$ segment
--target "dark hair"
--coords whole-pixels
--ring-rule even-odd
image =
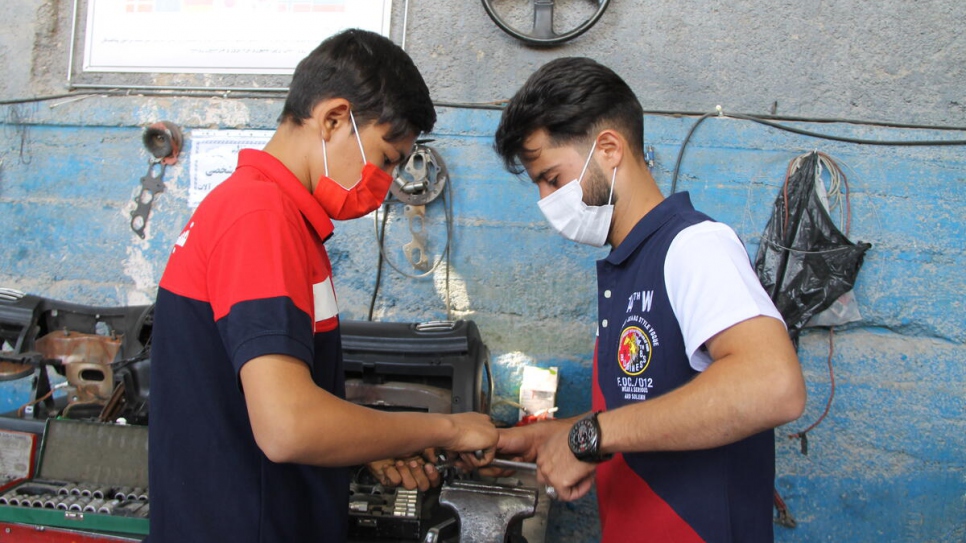
[[[379,124],[389,123],[391,127],[385,139],[393,141],[412,133],[417,135],[431,131],[436,121],[436,113],[427,87],[420,73],[407,53],[389,39],[377,33],[358,29],[349,29],[326,39],[297,65],[279,121],[290,121],[298,125],[311,116],[312,110],[320,101],[333,98],[344,98],[350,102],[357,124],[375,121]]]
[[[534,72],[512,98],[503,112],[495,137],[494,148],[501,157],[507,170],[518,174],[524,171],[520,164],[524,141],[536,131],[544,128],[553,144],[563,144],[582,140],[605,128],[613,128],[623,134],[631,146],[631,152],[643,157],[643,109],[630,87],[612,70],[588,58],[567,57],[550,61]]]

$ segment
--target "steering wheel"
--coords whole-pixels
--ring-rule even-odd
[[[572,30],[559,34],[553,31],[554,0],[533,0],[534,12],[534,22],[532,30],[527,34],[509,26],[496,12],[492,4],[494,0],[482,0],[483,6],[489,16],[498,27],[508,34],[530,45],[541,46],[556,45],[577,37],[584,33],[598,21],[608,6],[611,0],[594,0],[598,5],[596,12],[588,19]]]

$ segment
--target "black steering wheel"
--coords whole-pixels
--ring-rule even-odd
[[[598,21],[610,3],[610,0],[594,0],[598,5],[596,12],[588,19],[572,30],[557,35],[553,28],[554,0],[533,0],[534,14],[534,22],[532,30],[527,34],[509,26],[496,12],[492,5],[493,0],[482,0],[483,6],[489,16],[498,27],[508,34],[530,45],[541,46],[556,45],[577,37],[584,33]]]

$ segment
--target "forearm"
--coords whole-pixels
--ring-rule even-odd
[[[459,440],[458,428],[452,417],[438,414],[381,411],[360,406],[343,400],[320,388],[313,382],[306,365],[292,358],[280,356],[265,356],[251,361],[242,367],[241,377],[254,436],[260,448],[273,461],[328,466],[353,465],[384,458],[411,454],[429,447],[446,447]]]
[[[717,356],[709,368],[686,384],[662,396],[603,413],[598,417],[601,426],[602,448],[605,453],[704,449],[725,445],[796,419],[804,407],[805,395],[804,382],[798,360],[779,323],[759,320],[740,327],[740,331],[754,334],[738,337],[742,346],[755,345],[753,352],[731,347],[726,336],[711,349]]]
[[[356,405],[333,397],[330,401],[318,402],[328,404],[325,411],[318,410],[306,415],[292,417],[295,427],[291,430],[296,442],[291,444],[289,461],[314,465],[337,466],[353,465],[386,458],[411,455],[431,447],[444,447],[455,439],[456,426],[450,419],[438,414],[402,412],[385,412]]]
[[[727,392],[705,385],[705,375],[701,375],[687,385],[663,396],[601,413],[598,418],[602,436],[602,451],[606,453],[625,452],[689,450],[717,447],[734,442],[782,423],[772,417],[767,409],[747,400],[755,393],[739,385]]]

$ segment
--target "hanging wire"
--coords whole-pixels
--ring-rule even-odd
[[[452,312],[450,294],[450,254],[452,242],[453,226],[452,193],[452,182],[447,182],[440,194],[444,204],[446,235],[446,242],[443,252],[429,270],[421,274],[412,274],[404,271],[389,258],[385,249],[385,236],[390,204],[404,204],[397,200],[387,200],[383,207],[382,229],[380,230],[378,209],[373,215],[374,232],[379,250],[379,268],[377,272],[377,279],[370,305],[369,315],[371,320],[378,291],[380,287],[381,265],[383,261],[391,268],[398,273],[409,279],[422,279],[434,274],[442,263],[446,262],[444,293],[446,309],[448,319],[452,320]]]
[[[851,225],[851,215],[850,192],[847,177],[836,160],[827,154],[815,151],[818,157],[818,162],[813,180],[817,187],[820,183],[825,189],[828,201],[828,210],[830,217],[833,210],[838,209],[841,219],[840,223],[843,227],[843,232],[846,238],[849,234]],[[835,379],[833,363],[834,347],[834,327],[829,327],[827,363],[831,388],[824,410],[820,417],[805,429],[787,436],[791,439],[799,439],[801,443],[801,450],[803,454],[807,454],[808,448],[808,441],[807,434],[821,423],[828,416],[835,394]],[[783,185],[783,196],[785,213],[783,228],[788,229],[789,214],[788,187],[791,176],[800,169],[802,162],[811,154],[808,153],[797,157],[790,162],[788,167]],[[828,172],[829,182],[827,188],[822,180],[824,172]],[[763,242],[778,246],[770,240],[762,238]],[[788,248],[782,248],[790,251],[807,252]]]
[[[677,182],[685,150],[697,128],[709,117],[718,116],[750,121],[781,130],[801,135],[828,140],[863,145],[912,147],[913,146],[966,146],[966,140],[873,140],[847,137],[828,134],[806,130],[778,123],[756,116],[734,113],[725,113],[719,106],[718,110],[704,114],[694,123],[681,144],[673,172],[671,182],[670,193],[675,193],[677,189]],[[807,122],[807,118],[801,120]]]
[[[380,251],[377,257],[377,272],[368,312],[368,322],[373,320],[374,309],[377,297],[381,284],[383,264],[384,260],[382,251]],[[388,216],[388,203],[384,203],[383,206],[387,208],[384,212],[383,217],[383,227],[381,233],[377,235],[377,242],[380,247],[382,246],[384,238],[386,223]]]
[[[788,435],[788,439],[799,439],[801,443],[801,448],[802,454],[807,455],[808,451],[808,441],[807,434],[819,425],[828,415],[835,395],[836,385],[833,365],[834,345],[834,327],[829,327],[827,364],[830,380],[830,391],[823,413],[813,423],[803,430]]]

